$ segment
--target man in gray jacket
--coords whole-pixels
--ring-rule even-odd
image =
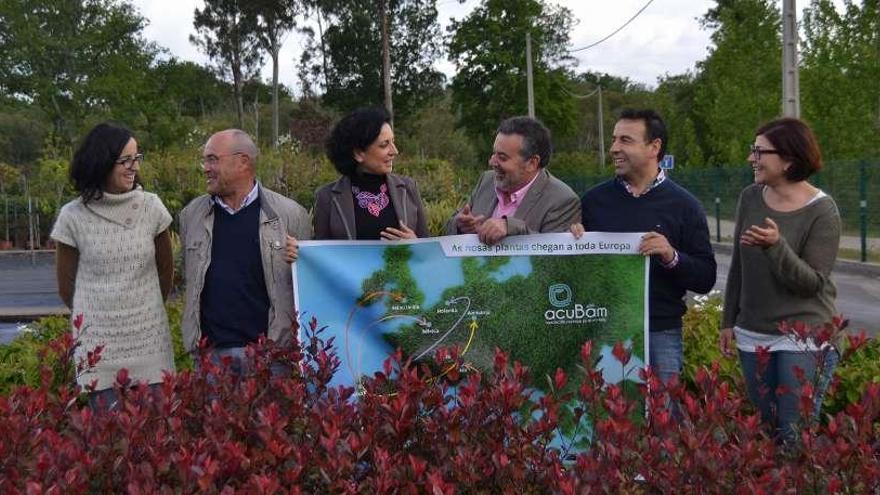
[[[263,335],[276,342],[285,343],[294,338],[292,330],[295,313],[290,265],[297,257],[297,239],[312,239],[310,216],[303,207],[294,201],[263,187],[254,177],[258,150],[249,135],[239,129],[230,129],[213,134],[204,146],[201,160],[206,179],[208,193],[193,200],[180,213],[181,242],[184,253],[184,271],[186,291],[182,330],[184,344],[191,353],[197,351],[201,339],[206,338],[213,360],[230,355],[233,371],[240,374],[248,371],[243,348]]]
[[[484,244],[495,244],[507,236],[556,232],[567,232],[571,224],[580,222],[580,201],[572,189],[547,171],[552,151],[550,132],[539,120],[527,117],[513,117],[502,122],[498,129],[489,163],[492,170],[483,173],[467,204],[453,216],[447,225],[447,234],[477,234]]]

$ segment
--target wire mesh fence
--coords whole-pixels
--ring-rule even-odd
[[[844,234],[850,242],[847,246],[860,260],[880,259],[880,201],[880,159],[867,160],[835,161],[826,163],[824,168],[809,180],[835,199],[842,217]],[[753,173],[749,166],[702,169],[674,169],[669,173],[672,178],[690,191],[701,201],[708,216],[719,219],[710,223],[713,239],[726,241],[721,222],[733,222],[737,200],[742,189],[753,182]],[[0,195],[0,249],[38,247],[47,245],[48,234],[61,203],[59,198],[31,198],[30,206],[25,196],[5,193]],[[580,194],[610,177],[610,169],[607,174],[570,176],[559,177]],[[428,183],[421,188],[431,188]]]
[[[880,255],[880,220],[880,159],[869,160],[835,161],[825,163],[823,170],[813,175],[810,181],[835,199],[841,214],[844,236],[858,239],[850,243],[846,247],[856,250],[859,258],[863,261]],[[720,222],[710,222],[713,238],[720,241],[726,239],[720,221],[733,222],[738,198],[741,190],[753,182],[753,172],[749,166],[685,170],[673,169],[669,175],[678,183],[686,188],[700,200],[708,216],[716,218]],[[595,185],[608,179],[609,175],[589,175],[573,177],[562,177],[578,194],[582,194]]]

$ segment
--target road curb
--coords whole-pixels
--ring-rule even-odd
[[[876,263],[841,259],[837,258],[833,271],[836,272],[880,278],[880,264]],[[716,242],[712,242],[713,249],[718,253],[730,255],[733,247],[732,243]]]

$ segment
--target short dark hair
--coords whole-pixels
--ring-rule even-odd
[[[654,109],[623,109],[620,113],[618,120],[640,120],[644,123],[646,131],[646,137],[649,143],[656,139],[661,139],[661,146],[657,158],[658,162],[662,160],[666,153],[668,137],[667,128],[661,116]]]
[[[809,126],[799,119],[789,117],[776,119],[763,125],[756,131],[755,136],[763,135],[767,140],[771,142],[781,159],[792,162],[785,174],[786,178],[793,182],[804,181],[815,172],[822,169],[823,163],[820,149],[815,135]]]
[[[108,177],[112,171],[124,148],[133,136],[132,132],[128,129],[114,124],[105,122],[97,125],[91,129],[82,141],[75,153],[70,166],[69,174],[75,188],[79,193],[83,203],[100,199],[103,194],[103,188]],[[135,187],[141,184],[137,174],[135,180]]]
[[[497,134],[503,134],[507,135],[516,134],[523,137],[523,142],[520,154],[523,159],[527,160],[532,156],[536,155],[540,157],[539,167],[543,168],[549,165],[551,157],[553,151],[550,131],[544,124],[537,119],[525,116],[517,116],[502,121],[497,130]]]
[[[354,150],[366,150],[378,137],[384,124],[392,122],[390,116],[384,107],[366,107],[357,109],[343,117],[333,128],[325,144],[326,154],[338,172],[345,176],[353,175],[358,165],[354,157]]]

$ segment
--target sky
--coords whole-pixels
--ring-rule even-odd
[[[699,18],[717,2],[709,0],[654,0],[631,23],[613,37],[593,48],[575,53],[578,71],[604,72],[654,87],[660,77],[692,70],[697,62],[707,57],[710,44],[709,33],[700,26]],[[202,0],[130,0],[148,21],[144,34],[147,39],[155,42],[180,59],[204,63],[209,60],[188,40],[193,31],[192,21],[194,9],[202,6]],[[548,0],[553,3],[567,7],[573,12],[576,24],[571,34],[570,49],[577,49],[600,40],[625,23],[647,4],[649,0]],[[299,40],[293,35],[289,35],[280,54],[280,81],[298,94],[295,66],[301,51]],[[439,19],[444,32],[451,19],[462,20],[481,0],[438,0]],[[437,60],[436,67],[450,77],[454,74],[454,66],[446,60]],[[266,57],[261,77],[271,81],[271,59]]]

